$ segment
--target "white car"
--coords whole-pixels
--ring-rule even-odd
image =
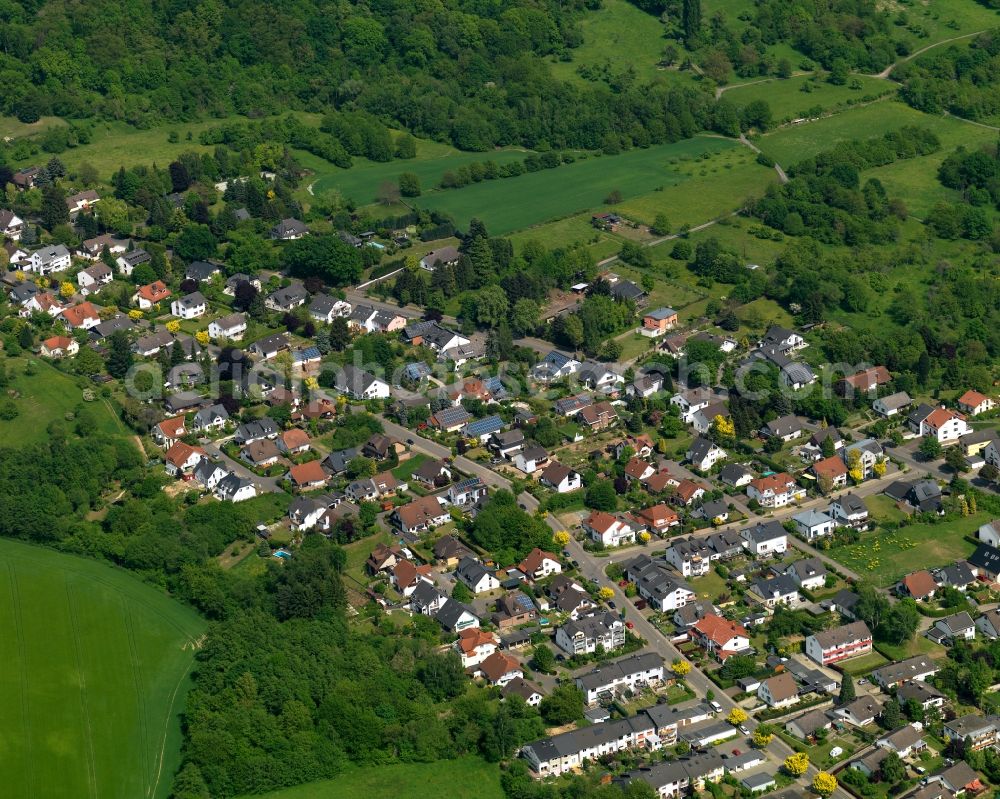
[[[829,755],[832,758],[836,758],[841,756],[844,751],[842,747],[836,746],[831,749]]]
[[[723,710],[722,706],[717,701],[713,700],[709,702],[709,703],[714,712],[719,713]]]

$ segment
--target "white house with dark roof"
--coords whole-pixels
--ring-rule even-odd
[[[171,314],[179,318],[187,320],[200,317],[206,313],[208,305],[207,300],[202,293],[195,291],[183,297],[176,299],[171,302]]]
[[[709,439],[700,436],[691,443],[686,453],[686,458],[694,468],[704,472],[708,471],[717,463],[727,457],[727,452]]]
[[[32,252],[21,265],[22,270],[45,276],[55,272],[65,270],[71,266],[71,254],[64,244],[55,244],[46,246]]]

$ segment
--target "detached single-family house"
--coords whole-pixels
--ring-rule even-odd
[[[21,266],[24,271],[35,273],[44,276],[69,268],[71,264],[71,254],[64,244],[55,244],[46,246],[32,252]]]
[[[144,249],[138,248],[129,251],[123,252],[116,257],[115,262],[119,272],[124,276],[129,277],[134,272],[135,268],[143,264],[151,263],[152,258],[149,252]]]
[[[798,533],[808,541],[812,541],[823,536],[831,534],[837,527],[836,521],[826,513],[813,509],[796,514],[792,519]]]
[[[927,747],[922,734],[922,726],[917,723],[906,725],[892,732],[877,739],[876,744],[877,748],[888,749],[902,759],[925,750]]]
[[[183,297],[176,299],[171,302],[171,314],[184,320],[200,317],[206,313],[208,305],[207,300],[201,292],[195,291]]]
[[[727,452],[709,439],[702,437],[698,437],[692,443],[686,453],[686,458],[694,468],[704,472],[708,471],[717,463],[727,457]]]
[[[791,673],[786,671],[762,681],[757,691],[758,698],[770,707],[775,708],[787,707],[798,702],[798,685]]]
[[[931,640],[942,645],[950,645],[959,640],[973,640],[976,636],[976,626],[968,611],[962,611],[945,618],[936,620],[934,625],[924,634]]]
[[[70,329],[80,329],[89,330],[95,328],[101,321],[99,313],[93,304],[88,301],[65,309],[62,314],[63,320]]]
[[[241,313],[234,313],[229,315],[221,317],[210,322],[208,328],[208,334],[213,339],[223,339],[231,341],[241,341],[247,329],[247,320],[245,314]]]
[[[425,270],[433,272],[439,266],[453,266],[457,265],[461,255],[457,248],[450,246],[437,249],[431,251],[420,260],[419,265]]]
[[[708,613],[691,628],[690,633],[693,639],[711,655],[722,661],[733,655],[743,654],[751,650],[748,631],[741,625],[712,613]]]
[[[785,442],[791,441],[799,437],[805,433],[807,429],[803,420],[796,416],[792,415],[786,415],[766,423],[760,432],[767,437],[776,437]]]
[[[777,521],[773,520],[765,523],[759,522],[753,526],[741,530],[740,534],[744,541],[745,548],[752,554],[757,556],[782,554],[788,549],[787,533],[782,525]]]
[[[55,359],[76,355],[79,351],[79,344],[75,340],[65,336],[54,336],[44,340],[41,344],[40,350],[40,354],[44,357]]]
[[[24,221],[12,211],[5,209],[0,209],[0,238],[6,237],[12,241],[19,241],[23,230]]]
[[[267,296],[265,300],[265,307],[272,310],[289,312],[305,304],[309,296],[303,284],[298,282],[294,282],[286,286],[278,289]]]
[[[666,334],[666,332],[676,326],[678,322],[678,314],[674,309],[666,307],[662,307],[647,312],[643,315],[642,326],[640,329],[640,333],[645,336],[655,338]]]
[[[806,494],[805,489],[798,486],[794,478],[786,472],[782,472],[755,479],[746,486],[746,494],[752,500],[756,500],[763,508],[780,508],[803,498]]]
[[[974,416],[994,410],[997,406],[996,402],[993,398],[974,390],[970,390],[965,392],[962,396],[958,398],[957,403],[959,410],[971,416]]]
[[[82,270],[76,276],[77,282],[80,288],[80,293],[84,296],[97,293],[105,286],[109,284],[113,281],[113,274],[111,269],[106,264],[100,263]]]
[[[555,461],[551,461],[540,475],[540,482],[559,493],[565,493],[580,489],[582,485],[582,480],[579,473]]]
[[[912,398],[904,391],[899,391],[884,397],[875,399],[872,406],[874,411],[884,418],[889,418],[898,414],[906,408],[912,403]]]
[[[608,547],[634,543],[637,531],[627,518],[612,515],[604,511],[594,510],[582,523],[583,528],[593,539]]]
[[[390,387],[386,382],[376,377],[372,374],[351,364],[347,364],[341,369],[337,371],[335,386],[338,390],[357,400],[364,400],[386,398],[390,396]]]
[[[828,483],[830,489],[842,488],[847,486],[848,480],[848,468],[841,457],[834,455],[822,459],[813,464],[810,469],[821,486]]]
[[[148,310],[157,304],[169,298],[173,294],[160,279],[150,284],[140,286],[132,297],[132,301],[142,310]]]
[[[271,238],[286,241],[299,239],[309,234],[309,229],[306,224],[294,218],[287,218],[282,220],[271,229]]]
[[[329,325],[337,317],[349,317],[353,306],[348,302],[328,295],[322,294],[315,297],[309,307],[309,316],[318,321]]]
[[[563,568],[557,556],[536,547],[519,563],[518,568],[532,580],[539,580],[554,574],[560,574]]]
[[[789,576],[802,588],[809,591],[814,591],[824,588],[828,571],[823,563],[816,557],[800,559],[792,563],[785,570],[785,574]]]
[[[82,211],[88,210],[101,200],[100,195],[94,190],[86,190],[66,197],[65,201],[71,217],[74,217]]]
[[[403,532],[412,533],[421,532],[445,523],[451,518],[447,509],[436,497],[428,496],[418,498],[405,505],[396,508],[391,515],[394,524]]]

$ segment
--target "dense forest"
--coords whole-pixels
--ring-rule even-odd
[[[252,117],[284,109],[364,111],[419,135],[451,142],[465,150],[486,150],[496,145],[518,143],[535,149],[574,147],[597,148],[611,142],[642,144],[677,140],[707,125],[713,101],[709,92],[663,87],[578,85],[552,79],[545,58],[559,57],[582,41],[576,24],[586,4],[551,0],[534,4],[482,4],[458,0],[418,5],[397,0],[364,6],[320,0],[306,0],[278,7],[253,0],[154,0],[126,3],[98,2],[78,5],[22,0],[0,8],[0,67],[6,79],[0,111],[30,122],[49,113],[76,120],[98,116],[147,127],[166,121],[239,113]]]

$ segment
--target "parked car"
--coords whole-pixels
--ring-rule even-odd
[[[634,625],[632,621],[627,621],[625,625],[627,629],[634,629]]]
[[[607,604],[610,609],[616,609],[616,605],[614,601],[613,600],[609,600]]]

